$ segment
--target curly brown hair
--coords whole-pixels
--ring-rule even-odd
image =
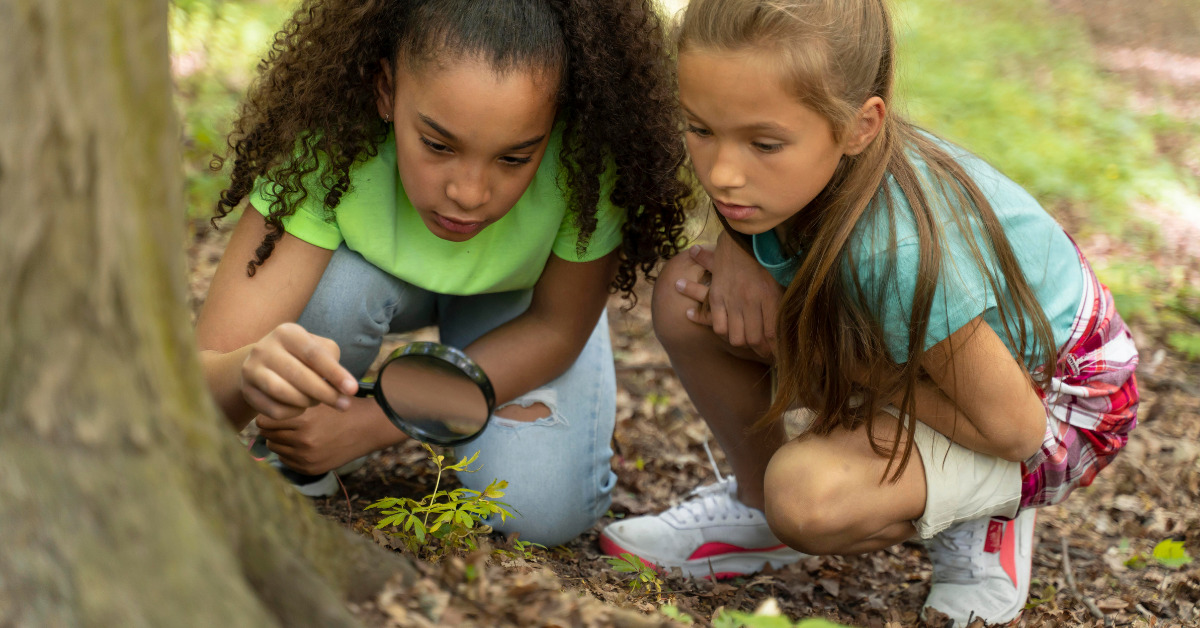
[[[673,69],[662,19],[648,0],[306,0],[278,33],[240,110],[228,143],[233,162],[231,180],[216,206],[214,221],[228,215],[252,191],[256,178],[263,177],[277,194],[266,218],[269,230],[246,269],[250,275],[267,260],[284,231],[282,222],[309,194],[302,180],[318,172],[325,210],[331,218],[350,183],[352,165],[375,155],[388,130],[376,111],[374,83],[382,58],[419,64],[442,55],[481,55],[500,71],[514,67],[562,68],[557,122],[563,127],[563,146],[559,156],[567,187],[568,210],[576,216],[583,246],[594,231],[604,172],[613,167],[616,177],[608,200],[627,211],[620,266],[611,288],[631,295],[639,270],[649,278],[660,258],[675,255],[682,245],[685,213],[693,198],[692,188],[678,177],[684,161]],[[225,159],[217,156],[212,167],[219,170]]]

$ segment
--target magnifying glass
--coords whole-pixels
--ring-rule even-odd
[[[482,369],[461,350],[435,342],[414,342],[393,351],[384,362],[374,382],[360,382],[357,397],[373,396],[385,415],[393,424],[411,437],[427,443],[447,447],[462,445],[475,439],[486,427],[495,406],[494,388]]]

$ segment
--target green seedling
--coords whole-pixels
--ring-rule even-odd
[[[638,592],[643,589],[648,593],[652,587],[656,594],[661,596],[663,583],[654,569],[646,564],[639,558],[630,553],[623,553],[618,557],[613,557],[606,559],[610,566],[617,572],[634,574],[632,580],[628,583],[631,591]]]
[[[522,541],[514,536],[511,542],[512,550],[501,547],[493,550],[494,555],[510,558],[523,558],[527,560],[536,560],[535,547],[545,551],[547,546],[534,542]]]
[[[454,464],[446,465],[444,456],[436,453],[429,445],[423,445],[439,470],[433,493],[418,501],[407,498],[384,498],[366,508],[378,509],[385,517],[376,525],[376,529],[392,528],[388,533],[400,540],[406,549],[415,556],[435,560],[456,553],[461,554],[478,549],[477,536],[492,532],[492,528],[482,522],[490,516],[497,515],[504,521],[513,515],[508,504],[497,500],[503,496],[507,481],[494,480],[481,492],[463,488],[446,491],[439,490],[441,477],[445,471],[474,472],[478,469],[467,468],[478,458],[479,452]]]

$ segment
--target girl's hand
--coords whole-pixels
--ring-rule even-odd
[[[379,415],[379,410],[363,412],[358,408],[348,412],[342,412],[325,405],[317,405],[292,418],[278,420],[261,414],[256,420],[260,435],[267,439],[267,447],[277,454],[283,463],[297,472],[313,475],[320,474],[376,450],[396,443],[402,433]],[[354,399],[353,403],[374,406],[374,402],[368,399]]]
[[[247,403],[257,412],[270,418],[280,420],[296,417],[312,406],[322,403],[339,410],[346,410],[359,385],[353,376],[339,364],[340,350],[334,341],[309,333],[296,323],[283,323],[252,345],[241,367],[241,392]]]
[[[695,245],[688,251],[692,258],[709,272],[710,283],[706,285],[685,280],[678,281],[676,287],[682,294],[697,301],[698,307],[688,310],[688,316],[693,322],[711,326],[714,332],[735,347],[749,347],[761,358],[770,359],[773,355],[776,332],[776,318],[783,290],[774,278],[750,255],[722,232],[713,250]]]

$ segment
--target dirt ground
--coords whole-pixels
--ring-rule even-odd
[[[596,531],[615,518],[660,511],[698,485],[715,480],[702,444],[712,437],[683,392],[650,328],[648,297],[631,310],[621,311],[618,299],[609,306],[620,389],[613,464],[619,478],[610,515],[569,545],[537,552],[534,560],[515,559],[497,563],[468,579],[462,560],[426,567],[431,592],[443,584],[473,580],[473,586],[506,591],[561,588],[611,604],[650,611],[670,602],[705,626],[719,608],[751,610],[770,597],[791,618],[818,616],[856,626],[915,626],[931,570],[921,546],[909,543],[857,557],[814,557],[780,570],[723,583],[666,576],[663,597],[629,593],[628,577],[611,569],[597,550]],[[1126,449],[1092,486],[1079,491],[1063,505],[1042,510],[1039,515],[1030,602],[1020,624],[1032,626],[1125,625],[1200,626],[1200,560],[1180,569],[1165,568],[1149,558],[1157,541],[1180,539],[1193,555],[1200,553],[1200,365],[1181,361],[1151,334],[1135,329],[1142,354],[1140,423]],[[1116,0],[1054,0],[1055,6],[1086,18],[1105,67],[1138,89],[1133,106],[1167,107],[1200,117],[1200,11],[1191,0],[1150,0],[1138,4]],[[372,455],[366,467],[344,478],[346,494],[314,502],[321,512],[368,536],[379,516],[363,508],[382,497],[421,497],[433,489],[433,468],[418,445],[410,444]],[[226,236],[197,224],[189,252],[193,304],[199,306]],[[511,611],[506,620],[521,625],[591,625],[582,614],[527,605],[523,611]],[[432,625],[412,612],[381,599],[359,610],[371,624]],[[1161,150],[1200,177],[1198,138],[1162,137]],[[1162,258],[1196,255],[1189,245],[1200,242],[1200,225],[1183,219]],[[1156,5],[1157,23],[1140,18],[1147,3]],[[1088,254],[1111,245],[1098,241],[1081,243]]]

